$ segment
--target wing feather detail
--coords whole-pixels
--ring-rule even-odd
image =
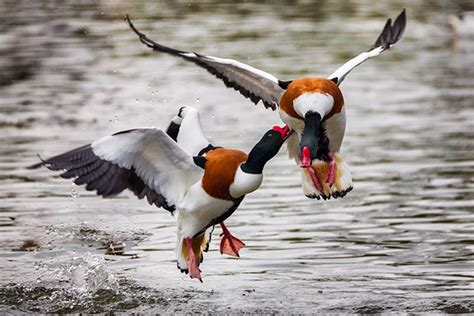
[[[93,191],[104,197],[113,196],[128,188],[140,199],[146,198],[149,203],[173,212],[180,199],[185,195],[188,188],[202,176],[202,170],[194,164],[192,156],[160,129],[156,128],[130,130],[118,133],[103,138],[89,145],[83,146],[60,155],[44,160],[29,168],[36,168],[43,165],[52,170],[66,170],[60,176],[67,179],[74,178],[74,183],[78,185],[86,185],[86,190]]]
[[[193,156],[198,156],[201,151],[210,145],[210,142],[204,134],[201,123],[199,111],[192,107],[183,107],[179,113],[182,119],[179,125],[179,130],[176,136],[176,141],[179,145]]]
[[[404,33],[406,25],[406,13],[404,8],[402,11],[392,24],[392,20],[388,19],[382,31],[377,38],[374,44],[370,50],[362,53],[345,63],[327,78],[334,81],[339,85],[344,80],[346,75],[355,68],[366,60],[377,56],[383,53],[400,40]]]
[[[149,38],[137,29],[127,15],[126,20],[130,27],[138,36],[141,42],[155,51],[166,53],[178,57],[182,58],[204,68],[216,77],[222,80],[228,88],[232,88],[240,92],[244,97],[249,98],[255,105],[261,100],[266,108],[276,109],[279,101],[284,91],[279,84],[279,80],[274,76],[268,73],[248,65],[232,59],[227,59],[203,55],[197,53],[184,51],[165,46],[154,41]]]

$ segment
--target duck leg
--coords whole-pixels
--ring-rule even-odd
[[[185,239],[186,246],[187,250],[188,258],[187,266],[188,264],[189,275],[192,280],[192,278],[196,278],[199,279],[202,283],[202,279],[201,277],[199,268],[196,261],[196,257],[194,253],[192,245],[193,245],[193,239],[194,238],[190,237]]]
[[[300,165],[301,167],[306,169],[308,172],[310,176],[314,186],[319,192],[324,192],[323,187],[321,183],[316,175],[315,171],[312,167],[312,161],[310,157],[310,151],[308,147],[304,147],[302,151],[302,156],[300,159],[301,164]]]
[[[222,229],[222,233],[219,235],[222,237],[220,245],[220,250],[221,254],[226,254],[230,256],[239,257],[239,250],[244,247],[245,247],[245,244],[239,239],[233,236],[224,224],[222,221],[220,224]]]
[[[320,192],[324,192],[324,191],[323,187],[321,183],[316,175],[315,170],[310,166],[306,168],[309,173],[314,186]]]

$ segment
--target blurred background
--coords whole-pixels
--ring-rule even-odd
[[[256,1],[252,2],[119,0],[64,1],[2,0],[0,10],[0,310],[8,312],[156,312],[297,313],[326,312],[362,313],[400,311],[415,312],[474,312],[474,201],[473,184],[474,110],[474,41],[472,15],[459,20],[455,14],[474,9],[473,1]],[[280,123],[277,113],[253,104],[198,67],[165,55],[154,53],[141,44],[122,19],[128,12],[137,27],[152,38],[178,48],[239,60],[287,80],[302,76],[326,76],[350,58],[370,48],[388,17],[395,18],[403,7],[407,9],[408,23],[404,38],[390,52],[368,61],[351,73],[341,86],[345,96],[348,122],[342,153],[354,171],[354,189],[346,198],[326,202],[306,199],[301,192],[298,169],[283,150],[267,167],[262,188],[246,198],[238,210],[227,222],[230,230],[248,244],[238,260],[219,255],[217,230],[202,267],[203,285],[176,270],[174,250],[175,238],[174,218],[126,192],[113,199],[102,199],[47,170],[25,170],[38,160],[36,154],[49,157],[126,128],[155,125],[163,128],[182,105],[194,106],[200,110],[204,128],[213,143],[248,151],[266,129]]]

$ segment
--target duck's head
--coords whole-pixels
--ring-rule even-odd
[[[300,157],[302,167],[310,167],[312,160],[316,159],[318,151],[318,146],[321,130],[321,124],[335,114],[340,112],[344,103],[342,93],[337,85],[334,81],[324,78],[302,78],[293,81],[289,86],[287,91],[282,98],[282,110],[288,115],[299,120],[304,120],[304,129],[297,132],[301,133],[300,144]]]
[[[304,94],[295,101],[295,108],[296,110],[304,120],[304,127],[300,142],[301,158],[301,166],[305,168],[309,167],[313,160],[317,158],[318,146],[321,135],[321,123],[327,118],[329,113],[332,111],[334,103],[332,95],[316,92],[314,93],[310,93]]]
[[[292,133],[287,126],[283,128],[276,126],[266,132],[261,139],[253,148],[249,153],[247,161],[241,167],[243,171],[247,173],[258,174],[262,172],[264,167],[266,163],[276,155],[285,141]]]

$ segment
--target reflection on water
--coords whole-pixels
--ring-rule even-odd
[[[271,4],[216,2],[96,1],[70,2],[6,0],[0,8],[3,18],[0,24],[0,131],[2,135],[0,173],[0,307],[7,311],[66,312],[142,311],[155,312],[264,312],[268,313],[422,311],[473,312],[474,214],[473,112],[474,46],[471,38],[454,38],[446,23],[447,14],[470,8],[470,1],[387,4],[367,1],[305,3],[278,1]],[[189,104],[201,110],[205,128],[214,143],[248,150],[268,126],[279,123],[278,116],[250,103],[195,66],[152,53],[141,46],[121,18],[128,12],[146,33],[169,44],[214,55],[239,59],[287,79],[303,75],[322,75],[332,72],[340,63],[370,46],[387,16],[397,14],[401,7],[406,7],[410,18],[405,37],[390,53],[364,64],[350,75],[342,87],[346,98],[349,123],[343,153],[354,170],[355,190],[343,200],[320,202],[306,199],[301,195],[297,168],[281,153],[267,168],[263,187],[245,200],[228,224],[248,245],[239,260],[221,256],[215,239],[203,265],[204,285],[191,281],[176,269],[173,249],[175,240],[174,219],[166,212],[152,208],[127,193],[113,199],[101,199],[45,170],[31,171],[24,168],[37,160],[36,153],[55,154],[124,128],[152,125],[165,126],[178,107]]]

